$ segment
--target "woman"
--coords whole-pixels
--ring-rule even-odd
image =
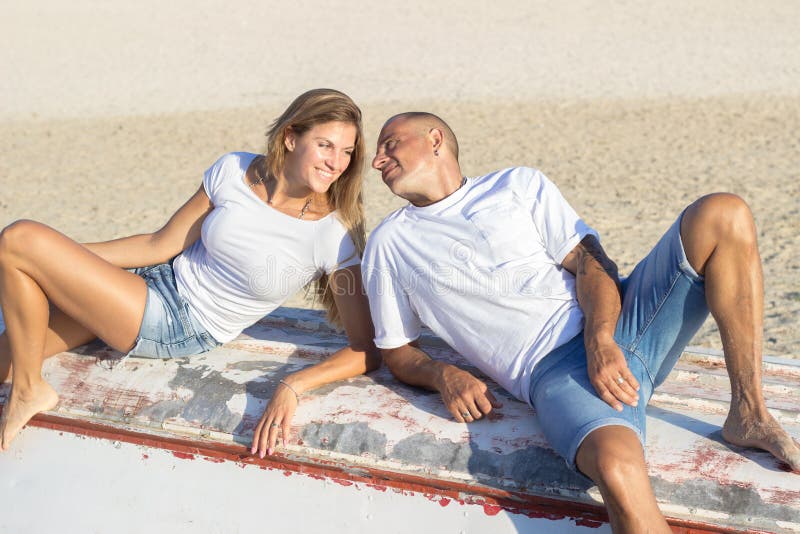
[[[364,148],[360,109],[342,92],[319,88],[300,95],[270,127],[265,156],[236,152],[221,157],[204,175],[202,186],[158,232],[81,246],[48,226],[30,221],[17,221],[0,232],[0,303],[7,331],[0,336],[0,382],[12,376],[12,389],[0,420],[0,446],[5,451],[18,432],[36,413],[54,408],[59,396],[41,376],[42,359],[99,338],[115,349],[136,356],[166,358],[202,353],[234,338],[245,328],[276,308],[297,290],[316,279],[316,290],[328,312],[329,320],[345,327],[350,344],[319,364],[293,374],[282,380],[256,428],[250,453],[272,454],[280,430],[285,444],[299,395],[305,390],[377,368],[381,361],[373,342],[373,330],[366,299],[361,288],[360,259],[365,239],[361,192]]]

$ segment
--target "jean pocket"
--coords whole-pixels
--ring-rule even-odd
[[[143,278],[153,271],[159,267],[159,265],[152,265],[148,266],[129,269],[126,270]]]

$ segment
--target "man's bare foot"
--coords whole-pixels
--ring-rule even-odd
[[[18,388],[12,384],[12,389],[0,418],[0,449],[7,450],[14,438],[29,420],[39,412],[50,410],[57,405],[59,398],[54,389],[43,380],[26,391],[18,393]]]
[[[749,420],[738,417],[730,413],[727,418],[722,430],[722,436],[728,442],[739,447],[750,447],[762,449],[772,454],[781,461],[789,465],[793,471],[800,472],[800,446],[797,441],[787,434],[780,425],[771,415],[767,414],[767,418],[759,420]]]

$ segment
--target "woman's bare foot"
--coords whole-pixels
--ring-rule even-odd
[[[758,448],[769,452],[781,461],[789,465],[792,470],[800,473],[800,446],[797,441],[787,434],[776,420],[769,413],[763,419],[745,418],[735,415],[732,411],[728,416],[722,430],[722,436],[728,442],[737,446]]]
[[[8,346],[7,337],[4,332],[0,336],[0,384],[10,380],[12,367],[9,347]]]
[[[8,361],[4,360],[2,356],[0,356],[0,384],[7,382],[11,380],[11,374],[12,368],[10,358]]]
[[[57,405],[59,398],[54,389],[44,379],[19,393],[18,388],[12,384],[12,389],[0,418],[0,449],[7,450],[14,438],[29,420],[39,412],[50,410]]]

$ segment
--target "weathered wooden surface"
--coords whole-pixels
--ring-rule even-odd
[[[432,487],[443,484],[458,488],[466,495],[501,490],[521,499],[520,508],[524,513],[524,497],[557,497],[574,503],[597,504],[598,494],[580,477],[568,470],[543,439],[533,411],[490,382],[491,391],[504,403],[498,418],[463,425],[452,421],[437,395],[399,384],[385,368],[368,376],[355,378],[305,393],[293,423],[294,435],[284,457],[311,464],[337,464],[367,477],[373,470],[387,476],[418,476],[430,481]],[[120,356],[97,342],[46,361],[44,374],[62,398],[52,415],[165,437],[174,437],[231,445],[249,445],[253,428],[281,377],[322,359],[344,343],[344,338],[327,328],[317,312],[283,308],[247,330],[241,337],[208,354],[171,361],[132,358],[119,362]],[[729,387],[723,361],[718,355],[686,353],[667,382],[656,393],[648,409],[647,454],[652,483],[664,511],[670,517],[726,527],[777,532],[800,532],[800,475],[791,473],[765,452],[732,449],[721,440],[720,431],[727,409]],[[793,436],[800,436],[800,368],[795,361],[771,359],[765,363],[765,390],[771,411]],[[459,362],[458,358],[436,338],[425,337],[422,344],[433,357]]]

